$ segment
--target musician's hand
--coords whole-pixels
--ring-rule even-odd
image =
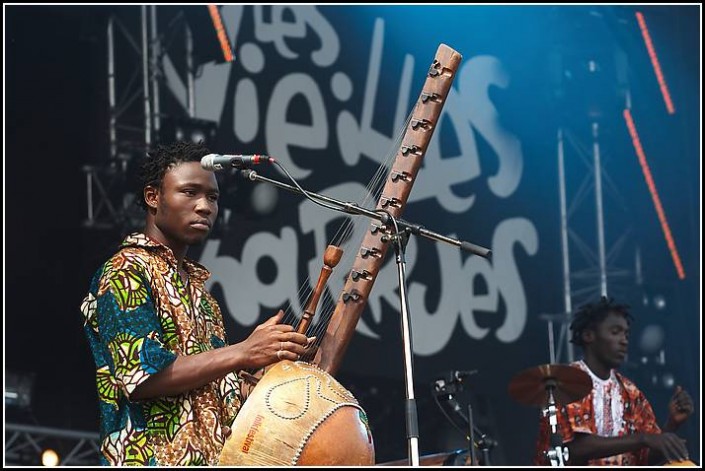
[[[247,354],[247,368],[261,368],[281,360],[298,360],[306,351],[307,344],[313,341],[302,334],[295,332],[292,326],[280,323],[284,313],[280,310],[277,314],[255,328],[252,334],[241,344]]]
[[[653,434],[643,434],[644,443],[648,448],[661,454],[668,462],[673,461],[681,461],[689,459],[687,449],[685,445],[685,440],[680,438],[676,434],[665,432],[667,433]]]
[[[681,386],[677,386],[671,399],[668,406],[669,414],[667,425],[667,429],[674,430],[677,428],[693,413],[694,407],[691,396]]]

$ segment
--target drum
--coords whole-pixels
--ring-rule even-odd
[[[679,461],[673,461],[665,463],[663,466],[691,466],[695,467],[699,465],[690,460],[681,460]]]
[[[219,460],[219,465],[255,465],[278,466],[303,465],[337,465],[362,466],[374,464],[374,444],[365,413],[352,394],[326,372],[309,363],[283,360],[277,363],[267,371],[250,394],[232,425],[232,433],[226,441]]]

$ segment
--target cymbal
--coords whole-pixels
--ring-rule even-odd
[[[548,388],[553,385],[553,394],[556,403],[562,405],[577,401],[586,396],[592,390],[592,382],[588,374],[577,367],[555,364],[545,364],[524,370],[513,377],[509,384],[508,391],[511,397],[518,402],[525,405],[534,405],[542,407],[546,406],[548,402]]]

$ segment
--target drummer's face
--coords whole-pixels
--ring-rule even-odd
[[[618,313],[610,312],[605,319],[597,327],[594,342],[592,346],[597,357],[605,364],[613,368],[618,367],[625,359],[627,352],[629,333],[629,324],[624,316]]]

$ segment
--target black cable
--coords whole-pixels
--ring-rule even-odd
[[[432,393],[434,400],[447,420],[461,433],[462,433],[466,440],[470,440],[469,439],[465,430],[456,424],[454,420],[450,417],[438,399],[438,395]]]
[[[344,212],[350,215],[350,212],[346,210],[345,206],[333,205],[319,201],[309,194],[309,192],[302,188],[296,180],[288,171],[288,170],[275,159],[270,157],[272,163],[274,163],[278,168],[282,170],[289,179],[305,197],[314,203],[325,208],[330,209],[335,211]]]

